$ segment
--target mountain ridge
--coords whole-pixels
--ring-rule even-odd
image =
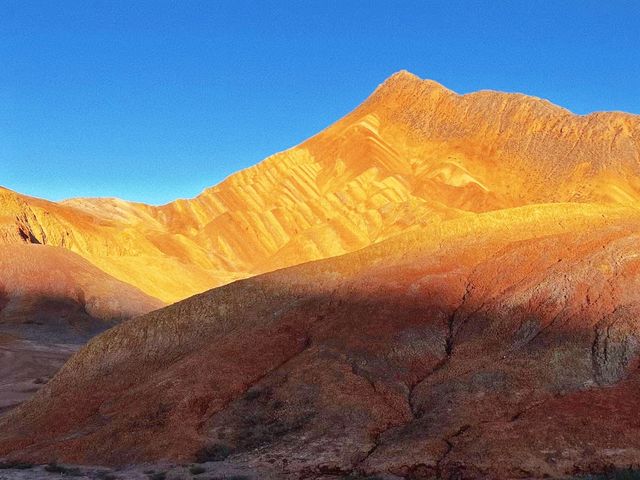
[[[526,468],[528,478],[572,474],[572,469],[624,464],[631,454],[622,445],[633,441],[633,426],[623,435],[609,435],[617,426],[606,421],[608,415],[630,420],[613,399],[626,402],[636,381],[634,339],[640,339],[640,328],[626,316],[639,308],[633,292],[640,279],[637,258],[639,212],[633,208],[576,203],[521,207],[450,220],[437,229],[419,229],[342,256],[290,267],[223,286],[122,324],[91,340],[35,398],[0,421],[0,454],[45,461],[53,456],[67,462],[120,464],[160,460],[192,461],[200,448],[227,448],[230,462],[257,468],[277,468],[282,478],[318,478],[324,473],[413,476],[415,470],[455,479],[462,467],[469,477],[520,478]],[[610,395],[610,401],[596,405],[603,417],[590,431],[607,432],[593,437],[589,456],[561,435],[546,439],[545,432],[564,422],[578,429],[589,407],[570,408],[594,395]],[[555,453],[568,448],[567,462],[547,462],[527,445],[544,441]],[[528,425],[541,421],[542,428],[510,431],[510,459],[502,459],[504,425]],[[541,405],[558,403],[558,414],[549,414]],[[473,439],[482,436],[485,451]],[[626,305],[615,315],[613,305]]]
[[[33,398],[0,418],[0,454],[13,459],[118,465],[131,463],[208,461],[206,469],[241,467],[257,478],[330,479],[393,475],[402,478],[559,478],[640,464],[640,424],[637,418],[640,351],[640,147],[640,118],[612,113],[578,116],[537,98],[487,92],[461,95],[402,71],[379,86],[358,108],[310,139],[231,176],[194,198],[156,207],[110,199],[78,199],[56,204],[0,190],[0,242],[11,248],[73,250],[115,277],[147,290],[172,304],[122,323],[89,340]],[[57,248],[24,243],[57,244]]]
[[[58,204],[21,196],[25,204],[41,212],[34,217],[26,208],[18,212],[26,221],[10,220],[1,230],[13,232],[10,241],[23,241],[15,234],[22,229],[28,238],[71,249],[112,275],[168,303],[231,281],[279,268],[354,251],[418,225],[434,223],[464,215],[529,204],[574,201],[638,205],[640,196],[640,119],[630,114],[598,113],[581,117],[538,97],[483,91],[460,95],[439,84],[402,71],[383,82],[358,108],[312,137],[233,175],[191,199],[180,199],[158,207],[116,199],[70,199]],[[96,231],[96,223],[110,228]],[[47,220],[42,211],[49,211]]]

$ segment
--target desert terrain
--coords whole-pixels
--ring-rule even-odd
[[[90,479],[108,474],[132,479],[162,473],[190,478],[393,478],[570,478],[627,471],[640,465],[639,381],[640,325],[640,117],[617,112],[580,116],[535,97],[489,91],[460,95],[434,82],[399,71],[350,114],[303,143],[236,174],[196,197],[156,207],[113,199],[75,199],[55,204],[4,190],[0,199],[0,240],[16,273],[30,265],[33,273],[2,277],[1,330],[6,411],[0,418],[0,456],[13,463],[99,465],[110,471],[83,470]],[[56,331],[55,342],[28,346],[45,331]],[[10,409],[35,391],[35,379],[49,380],[30,399]],[[39,465],[20,475],[50,475]],[[63,359],[78,347],[77,351],[49,381]],[[42,257],[29,264],[33,251]]]

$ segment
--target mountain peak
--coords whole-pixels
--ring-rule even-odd
[[[386,81],[396,80],[397,79],[401,79],[417,81],[422,81],[422,79],[421,78],[405,69],[402,69],[392,74]]]
[[[431,90],[437,90],[451,92],[451,91],[441,84],[431,79],[423,79],[416,75],[406,70],[400,70],[389,77],[380,85],[376,91],[384,90],[387,91],[394,91],[410,89]]]
[[[581,201],[638,204],[640,192],[635,179],[639,172],[640,123],[638,117],[603,114],[579,117],[544,100],[517,94],[485,91],[460,95],[431,80],[424,80],[404,69],[389,76],[363,104],[312,138],[231,177],[192,200],[181,200],[155,207],[112,199],[75,199],[56,204],[0,189],[0,242],[18,242],[33,238],[41,243],[73,249],[106,272],[168,303],[242,277],[352,251],[391,237],[412,226],[487,211],[539,203]],[[96,241],[95,225],[109,225]],[[138,268],[130,268],[124,259],[136,259]]]
[[[413,103],[416,101],[428,101],[428,99],[434,99],[444,95],[454,94],[455,93],[434,80],[427,79],[423,79],[412,73],[406,70],[400,70],[389,77],[382,83],[380,84],[363,105],[371,104],[382,105],[386,108],[397,108],[408,103]]]

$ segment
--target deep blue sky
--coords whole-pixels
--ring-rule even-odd
[[[486,88],[526,93],[547,98],[580,114],[598,110],[619,110],[640,113],[640,8],[636,1],[534,0],[352,1],[166,1],[156,0],[56,1],[0,0],[0,184],[24,193],[57,200],[74,196],[114,196],[153,203],[193,196],[233,172],[302,141],[353,109],[383,80],[397,70],[406,69],[422,77],[431,78],[461,93]]]

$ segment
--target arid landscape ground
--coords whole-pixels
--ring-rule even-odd
[[[461,95],[403,70],[386,80],[357,109],[308,140],[235,174],[191,200],[180,200],[158,207],[116,199],[82,198],[57,203],[0,190],[0,437],[0,478],[50,478],[72,474],[89,478],[211,478],[356,479],[595,478],[599,475],[633,475],[640,462],[640,116],[617,112],[577,115],[538,97],[489,91]]]

